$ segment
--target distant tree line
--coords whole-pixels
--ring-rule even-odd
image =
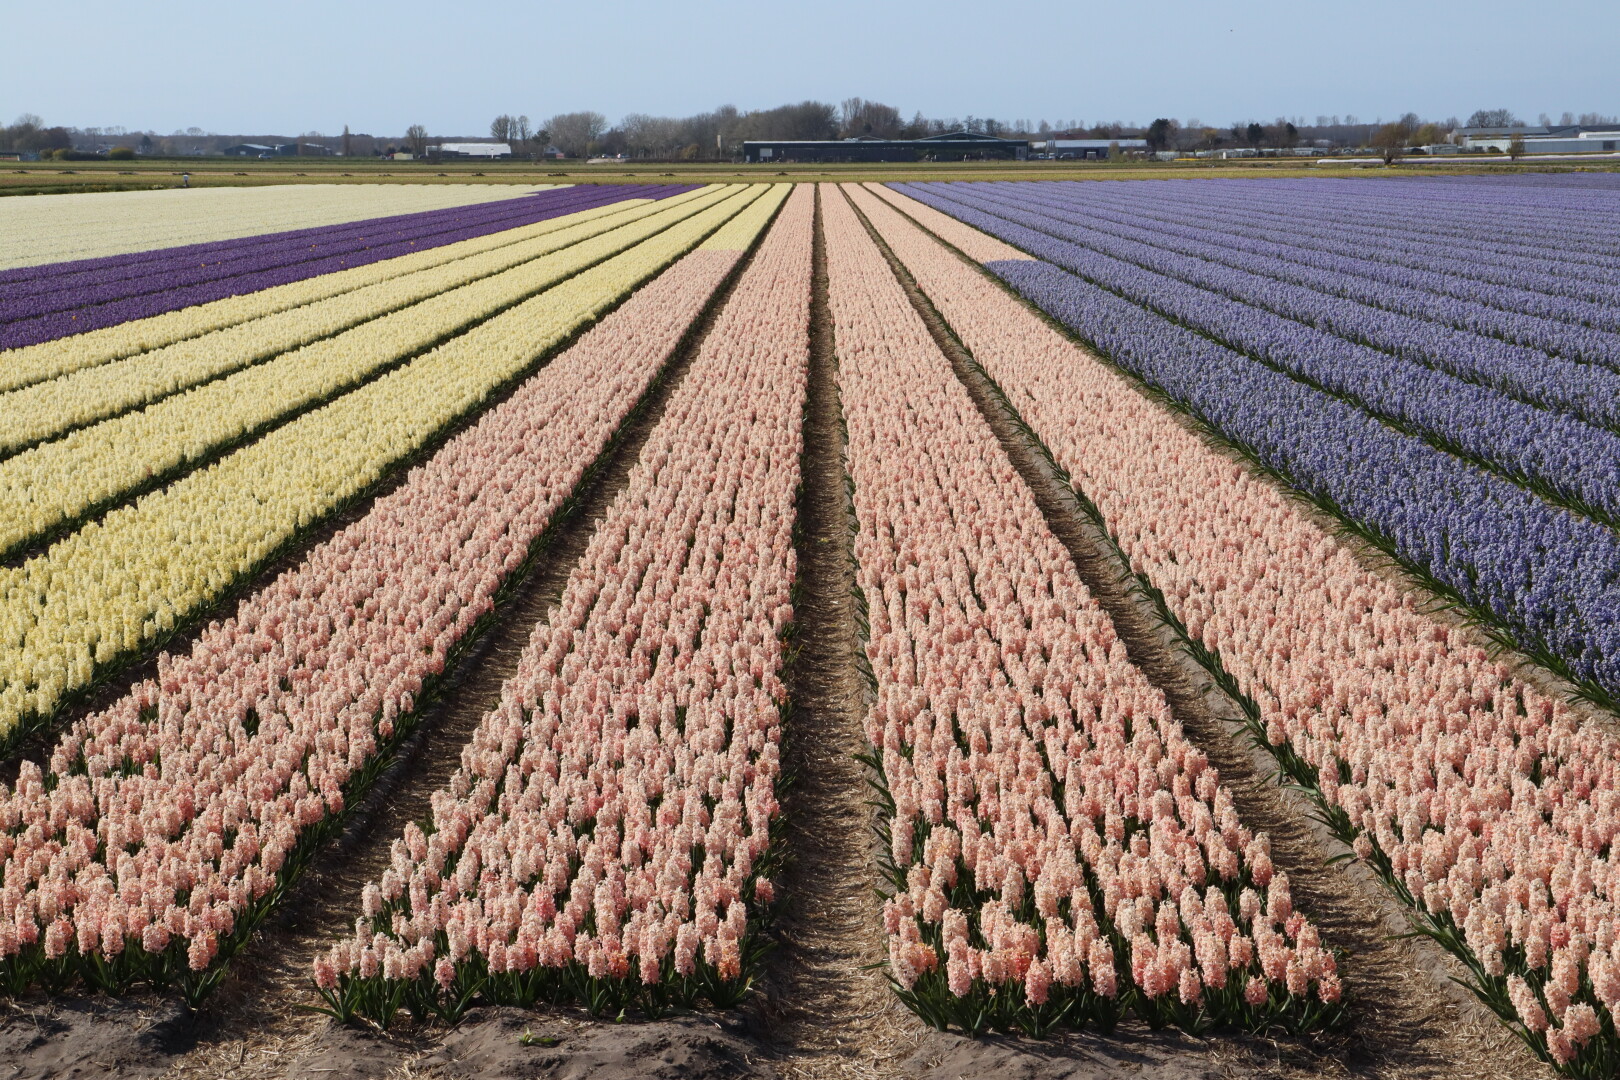
[[[1478,109],[1466,119],[1429,120],[1409,112],[1393,121],[1365,121],[1354,115],[1276,117],[1268,122],[1250,118],[1223,125],[1161,117],[1146,125],[1122,121],[999,119],[987,116],[927,117],[916,111],[909,119],[893,105],[851,96],[837,105],[813,100],[745,112],[731,105],[682,118],[632,112],[613,124],[601,113],[589,110],[557,114],[537,123],[522,113],[500,113],[489,125],[488,138],[508,145],[515,157],[537,159],[551,152],[572,158],[607,156],[660,160],[730,160],[739,157],[744,140],[911,139],[960,130],[1012,138],[1144,139],[1155,151],[1214,150],[1224,148],[1280,149],[1301,146],[1374,148],[1391,160],[1410,147],[1438,143],[1457,127],[1522,127],[1511,109]],[[351,132],[346,124],[340,137],[310,131],[297,136],[219,135],[194,126],[165,135],[120,128],[47,126],[40,117],[27,113],[0,129],[0,152],[24,151],[56,156],[101,155],[117,150],[143,155],[181,156],[217,153],[236,143],[297,144],[299,152],[369,157],[405,151],[421,158],[431,146],[469,136],[436,136],[417,123],[396,138]],[[1609,114],[1564,112],[1557,124],[1593,126],[1620,122]],[[1552,126],[1554,120],[1542,113],[1539,123]]]

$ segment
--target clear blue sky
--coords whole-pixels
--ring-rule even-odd
[[[1412,110],[1436,119],[1504,105],[1532,122],[1539,112],[1620,112],[1620,4],[1612,0],[1476,0],[1441,3],[1431,0],[994,0],[990,2],[831,0],[808,4],[591,0],[581,3],[383,0],[72,0],[44,3],[15,0],[0,9],[0,123],[26,110],[57,124],[171,131],[193,125],[221,133],[365,132],[394,136],[418,121],[435,133],[478,134],[499,111],[543,116],[590,107],[615,120],[629,111],[681,116],[731,102],[744,110],[812,98],[831,101],[858,95],[933,116],[1146,121],[1159,114],[1220,124],[1285,115],[1354,114],[1364,122]]]

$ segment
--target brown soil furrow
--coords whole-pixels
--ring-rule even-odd
[[[604,511],[617,496],[648,437],[749,259],[738,261],[581,486],[575,501],[537,540],[535,557],[471,648],[448,674],[412,735],[351,815],[341,838],[323,850],[247,947],[234,957],[222,986],[193,1017],[162,995],[146,995],[100,1008],[94,999],[42,1003],[37,1007],[50,1037],[20,1048],[19,1075],[52,1075],[71,1064],[83,1075],[140,1075],[264,1077],[298,1075],[327,1067],[327,1057],[345,1073],[362,1058],[366,1075],[382,1075],[435,1046],[435,1032],[377,1039],[344,1032],[305,1007],[320,1002],[310,984],[309,965],[315,950],[346,930],[359,907],[360,889],[387,865],[389,846],[408,821],[427,816],[430,796],[457,769],[461,749],[515,668],[534,625],[549,614]],[[73,1051],[75,1041],[113,1026],[124,1029],[93,1061]],[[365,512],[379,490],[321,529],[299,552]],[[134,1028],[149,1014],[160,1019],[155,1034],[141,1035]],[[408,473],[402,468],[381,487],[393,489]],[[453,428],[462,429],[484,413],[482,409]],[[522,379],[487,404],[503,401]],[[572,344],[573,337],[549,354],[555,356]]]
[[[542,550],[455,674],[392,767],[379,780],[342,837],[304,875],[278,914],[235,960],[225,983],[206,1007],[197,1050],[172,1066],[169,1078],[216,1076],[242,1044],[242,1027],[250,1026],[283,1049],[262,1073],[238,1065],[230,1074],[245,1077],[286,1075],[287,1053],[307,1044],[317,1055],[332,1041],[329,1021],[301,1007],[319,1003],[310,982],[310,963],[315,951],[347,931],[359,909],[360,890],[388,866],[390,844],[408,822],[429,816],[431,794],[447,782],[460,764],[460,752],[515,670],[535,624],[547,619],[602,517],[620,493],[647,440],[749,260],[744,257],[734,267],[585,482],[572,508],[552,523],[538,542]],[[366,1042],[368,1058],[386,1058],[392,1053],[399,1068],[435,1043],[431,1033],[419,1031]]]
[[[1205,1054],[1216,1075],[1297,1077],[1320,1076],[1505,1078],[1550,1075],[1468,995],[1446,980],[1460,969],[1434,945],[1395,939],[1408,928],[1397,905],[1362,867],[1328,866],[1326,859],[1344,850],[1310,818],[1308,803],[1275,785],[1270,757],[1250,747],[1231,719],[1242,714],[1183,649],[1144,598],[1128,586],[1129,568],[1080,504],[1047,453],[920,289],[912,276],[867,221],[867,225],[930,330],[1036,499],[1050,527],[1069,551],[1085,583],[1111,617],[1134,662],[1165,695],[1188,734],[1219,768],[1246,823],[1271,835],[1274,861],[1288,873],[1297,903],[1317,922],[1327,943],[1345,950],[1342,968],[1353,1018],[1343,1031],[1280,1041],[1217,1037],[1193,1053]],[[1097,1041],[1069,1037],[1064,1041],[1089,1055],[1098,1052]]]
[[[833,329],[827,301],[827,262],[818,200],[811,307],[811,354],[805,414],[798,548],[797,644],[790,682],[795,706],[785,738],[785,766],[794,776],[784,802],[789,862],[781,884],[786,899],[774,929],[779,945],[768,961],[760,1000],[753,1006],[764,1040],[789,1076],[891,1076],[899,1058],[914,1047],[922,1028],[894,997],[881,969],[870,967],[886,958],[876,886],[874,815],[867,767],[853,757],[864,748],[863,720],[867,696],[854,608],[853,523],[844,462],[844,440]]]

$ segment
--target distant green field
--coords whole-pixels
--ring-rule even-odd
[[[590,165],[581,163],[477,162],[441,163],[308,158],[269,161],[214,158],[120,161],[0,163],[0,194],[39,194],[180,187],[182,172],[189,172],[191,186],[243,186],[296,183],[576,183],[781,181],[1014,180],[1043,179],[1088,180],[1149,179],[1176,177],[1448,175],[1529,171],[1616,171],[1620,165],[1514,164],[1505,160],[1457,165],[1407,160],[1392,168],[1362,164],[1283,160],[1200,162],[1006,162],[828,165],[617,163]]]

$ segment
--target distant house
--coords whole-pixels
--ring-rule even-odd
[[[1029,151],[1029,141],[1006,139],[974,132],[957,131],[911,140],[860,137],[838,140],[761,140],[743,142],[744,160],[755,163],[818,162],[867,162],[946,161],[982,159],[1026,159]]]
[[[503,142],[456,142],[427,147],[429,155],[447,159],[503,160],[512,158],[511,146]]]

